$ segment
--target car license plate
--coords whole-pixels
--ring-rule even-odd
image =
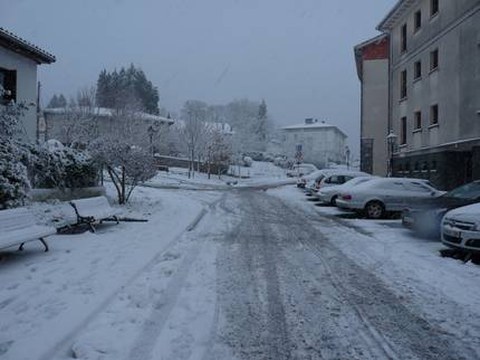
[[[461,236],[461,232],[456,230],[454,230],[450,228],[445,228],[444,231],[444,233],[448,235],[456,238],[460,238]]]

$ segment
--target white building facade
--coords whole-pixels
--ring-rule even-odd
[[[283,151],[288,157],[293,159],[298,158],[301,154],[301,160],[306,163],[311,163],[315,165],[319,168],[327,167],[330,163],[342,164],[346,162],[346,142],[347,136],[337,127],[315,119],[307,118],[304,123],[285,127],[282,128]]]
[[[0,85],[7,91],[0,99],[0,106],[12,101],[19,103],[22,102],[29,106],[22,119],[23,137],[32,142],[37,140],[38,129],[37,106],[37,66],[41,64],[49,64],[55,62],[55,57],[47,52],[24,40],[4,29],[0,28]]]
[[[393,175],[398,176],[419,177],[428,179],[442,189],[448,190],[467,182],[480,178],[480,0],[399,0],[377,28],[390,36],[390,120],[389,129],[399,138],[393,156]]]

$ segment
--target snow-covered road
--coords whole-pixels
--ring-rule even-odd
[[[475,359],[480,358],[480,311],[477,281],[480,271],[478,266],[467,266],[449,259],[439,259],[434,250],[436,243],[418,244],[418,250],[401,244],[420,240],[408,239],[394,222],[369,222],[337,218],[334,210],[320,209],[307,202],[298,190],[290,186],[271,190],[237,189],[215,192],[198,192],[178,191],[173,196],[168,190],[142,189],[139,194],[151,199],[144,215],[150,214],[152,220],[142,225],[128,224],[109,228],[103,233],[78,235],[85,242],[84,247],[50,243],[59,250],[51,255],[19,255],[0,264],[0,359],[73,359],[199,359]],[[173,209],[167,217],[156,206]],[[450,293],[435,276],[440,277],[454,294]],[[71,264],[83,258],[85,266]]]

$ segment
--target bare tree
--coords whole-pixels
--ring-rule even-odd
[[[205,127],[204,125],[206,121],[208,112],[208,105],[204,102],[193,100],[187,100],[182,109],[182,116],[184,123],[181,133],[186,145],[188,154],[190,161],[189,174],[189,178],[194,176],[194,170],[195,159],[199,160],[199,156],[201,155],[202,143],[205,138]]]
[[[228,166],[231,156],[231,152],[230,135],[226,135],[220,123],[205,123],[205,159],[207,166],[207,171],[208,177],[210,180],[212,167],[217,168],[217,174],[220,178],[221,174],[220,169],[225,166]]]

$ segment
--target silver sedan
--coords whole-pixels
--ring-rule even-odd
[[[342,193],[336,201],[338,207],[352,210],[362,212],[369,218],[377,219],[383,217],[389,212],[400,212],[412,203],[419,202],[426,199],[440,196],[445,193],[436,189],[426,180],[407,178],[377,178],[358,185]]]

